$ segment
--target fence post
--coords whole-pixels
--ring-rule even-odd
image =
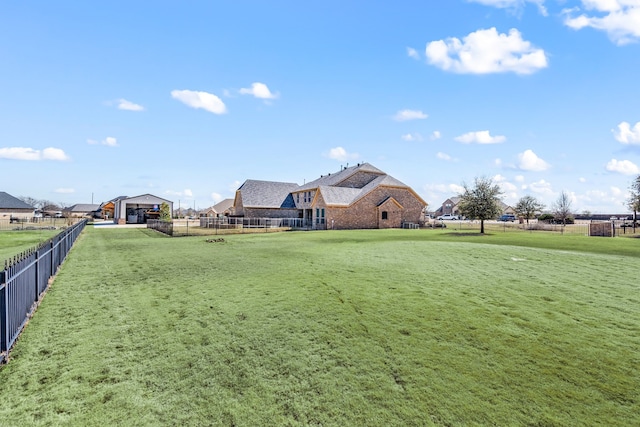
[[[38,301],[39,297],[40,270],[39,261],[39,251],[37,247],[35,250],[35,262],[34,266],[35,270],[35,279],[36,277],[34,289],[35,293],[35,297],[34,301]]]
[[[9,338],[8,333],[8,295],[6,281],[6,267],[4,270],[0,271],[0,364],[3,360],[2,355],[3,352],[7,351],[8,341]]]

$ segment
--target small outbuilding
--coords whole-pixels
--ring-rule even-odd
[[[144,194],[133,197],[120,197],[109,202],[113,204],[113,213],[114,223],[121,224],[144,224],[150,219],[159,219],[160,215],[161,205],[165,202],[169,207],[169,211],[173,212],[173,203],[172,201],[149,194]]]

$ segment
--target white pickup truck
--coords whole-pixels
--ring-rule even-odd
[[[458,215],[450,214],[444,214],[439,216],[435,219],[440,220],[459,220],[459,216]]]

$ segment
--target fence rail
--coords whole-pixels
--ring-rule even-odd
[[[265,232],[276,229],[280,230],[285,229],[324,229],[325,225],[315,225],[309,220],[298,218],[260,218],[228,217],[215,218],[213,217],[202,217],[197,220],[176,220],[172,221],[154,220],[147,221],[147,227],[171,236],[207,235],[214,234],[248,233],[255,232]]]
[[[76,240],[88,222],[84,220],[66,229],[62,232],[39,246],[24,252],[5,262],[4,268],[0,272],[0,363],[6,362],[9,351],[29,319],[33,314],[49,285],[50,278],[54,276]]]

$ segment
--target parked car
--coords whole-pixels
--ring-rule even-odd
[[[437,217],[437,220],[458,220],[460,219],[458,215],[450,214],[444,214]]]
[[[503,214],[498,219],[498,221],[508,222],[506,221],[514,222],[516,219],[515,215],[511,214]]]

